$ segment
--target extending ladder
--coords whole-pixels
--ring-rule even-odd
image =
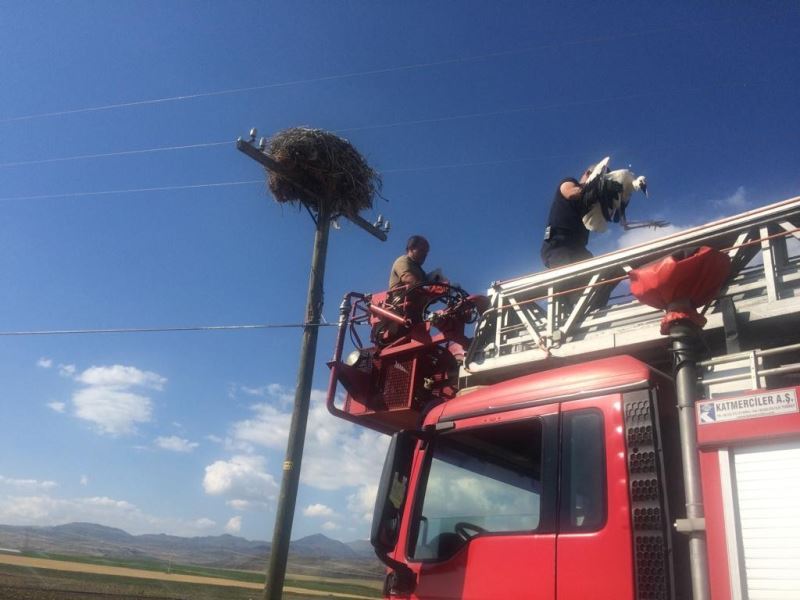
[[[726,252],[732,260],[731,276],[715,301],[702,309],[708,321],[704,330],[722,341],[722,353],[740,351],[735,342],[737,327],[760,337],[761,325],[771,324],[775,343],[760,344],[770,346],[800,341],[800,234],[800,196],[706,224],[652,241],[563,267],[496,283],[487,291],[492,303],[477,325],[474,340],[461,371],[463,385],[490,383],[513,375],[548,369],[558,364],[617,354],[632,354],[652,363],[648,356],[657,356],[665,363],[667,339],[658,332],[662,312],[640,303],[629,294],[627,276],[629,271],[682,249],[707,246]],[[601,286],[612,285],[622,295],[603,307],[593,307]]]

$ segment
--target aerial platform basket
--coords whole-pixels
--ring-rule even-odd
[[[486,305],[486,297],[469,295],[458,287],[443,283],[424,283],[419,285],[370,294],[348,293],[341,304],[338,334],[333,360],[328,363],[331,370],[327,401],[328,408],[334,415],[385,433],[418,427],[426,410],[455,395],[459,364],[471,340],[465,336],[465,326],[476,321]],[[369,325],[370,343],[363,342],[358,330],[360,325]],[[353,348],[343,359],[345,340],[348,330]],[[338,383],[346,390],[344,400],[337,406]]]

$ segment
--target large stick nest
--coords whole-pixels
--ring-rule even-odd
[[[317,129],[300,127],[287,129],[277,133],[270,139],[267,153],[284,168],[286,174],[280,174],[267,170],[267,185],[277,201],[292,203],[299,202],[318,210],[320,197],[327,203],[332,217],[340,215],[356,215],[359,211],[372,208],[373,197],[380,192],[382,182],[379,174],[368,165],[366,161],[350,142],[331,133]]]

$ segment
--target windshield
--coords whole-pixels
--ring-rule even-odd
[[[524,421],[450,433],[442,436],[433,447],[424,488],[420,493],[422,506],[415,521],[416,538],[410,553],[413,559],[436,559],[449,557],[471,537],[480,533],[537,530],[540,518],[542,425],[539,419]]]

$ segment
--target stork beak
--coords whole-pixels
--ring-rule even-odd
[[[642,182],[640,185],[640,189],[644,194],[647,198],[648,197],[647,186],[646,182]]]

